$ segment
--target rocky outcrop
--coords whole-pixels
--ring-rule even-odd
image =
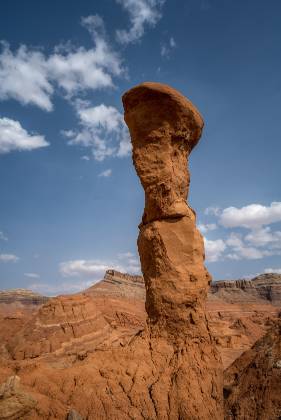
[[[138,331],[143,327],[145,318],[144,309],[144,288],[142,278],[132,277],[131,282],[128,275],[116,272],[108,271],[105,276],[104,280],[88,289],[83,293],[75,295],[61,296],[51,299],[36,312],[25,324],[19,332],[10,337],[6,346],[11,357],[16,360],[35,358],[51,354],[55,356],[70,355],[75,359],[93,352],[97,349],[111,347],[125,343]]]
[[[229,299],[241,301],[242,299],[251,302],[255,302],[259,299],[266,300],[277,306],[281,306],[281,275],[272,273],[262,274],[252,279],[247,279],[222,281],[212,282],[211,289],[212,293],[216,293],[219,295],[223,295],[225,299]]]
[[[0,387],[0,419],[5,420],[17,420],[28,414],[36,405],[36,402],[33,397],[22,390],[20,386],[20,378],[17,376],[10,376]]]
[[[281,377],[281,323],[279,320],[267,334],[255,343],[253,347],[236,360],[225,372],[225,385],[224,389],[225,399],[225,420],[259,419],[264,420],[270,419],[274,420],[280,419],[281,413],[281,395],[280,391]]]

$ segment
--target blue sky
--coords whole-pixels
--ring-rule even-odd
[[[207,267],[215,279],[236,278],[272,271],[281,272],[280,122],[281,98],[281,4],[279,0],[262,1],[258,0],[122,0],[82,1],[64,0],[47,2],[11,0],[1,3],[0,24],[0,160],[0,274],[1,288],[27,287],[48,294],[77,291],[101,278],[105,269],[113,267],[131,272],[139,271],[136,242],[143,206],[143,192],[131,163],[129,138],[123,119],[121,96],[129,88],[143,81],[156,81],[166,83],[178,89],[196,105],[204,117],[205,127],[201,141],[190,158],[191,178],[190,203],[197,213],[199,226],[206,239]]]

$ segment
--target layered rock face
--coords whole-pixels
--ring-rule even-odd
[[[51,353],[55,356],[69,355],[75,358],[84,357],[89,353],[101,348],[112,347],[126,343],[130,337],[143,328],[145,322],[144,303],[144,282],[142,276],[131,276],[109,269],[105,274],[104,279],[83,292],[75,295],[61,296],[51,299],[33,314],[25,314],[25,324],[19,323],[18,319],[14,314],[12,319],[5,317],[1,323],[0,340],[5,344],[6,355],[15,360],[20,360],[45,356]]]
[[[186,201],[189,187],[189,176],[187,160],[189,154],[200,138],[203,122],[199,113],[189,101],[176,91],[167,86],[154,83],[145,83],[132,89],[123,96],[125,119],[130,131],[133,148],[133,161],[145,192],[145,207],[138,240],[138,246],[146,288],[146,309],[148,316],[148,331],[151,341],[152,354],[159,347],[155,340],[163,340],[163,349],[168,346],[175,351],[165,375],[166,383],[162,380],[162,392],[171,403],[169,407],[169,418],[222,418],[222,400],[221,396],[222,376],[220,361],[207,325],[205,305],[207,293],[211,278],[204,266],[204,249],[202,237],[196,228],[194,211],[189,207]],[[162,412],[163,408],[158,401],[157,412]],[[171,385],[171,381],[176,375],[176,380]],[[202,406],[208,407],[202,412]]]
[[[12,289],[8,290],[0,291],[0,304],[9,304],[17,302],[22,304],[25,305],[40,305],[46,302],[49,298],[45,296],[43,296],[30,290],[22,289]]]
[[[224,296],[234,300],[237,295],[239,300],[242,298],[241,291],[245,293],[244,295],[244,299],[250,302],[259,299],[266,300],[277,306],[281,306],[281,277],[279,274],[270,273],[266,274],[262,274],[250,280],[240,279],[242,280],[236,280],[220,281],[214,282],[211,286],[212,293],[216,293],[222,291],[226,292]]]

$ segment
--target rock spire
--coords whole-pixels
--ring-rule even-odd
[[[129,128],[133,147],[133,162],[145,192],[145,207],[138,240],[138,246],[146,288],[146,310],[148,314],[148,330],[150,335],[152,351],[161,352],[158,343],[162,342],[162,356],[170,345],[174,352],[170,366],[166,366],[166,389],[171,419],[222,418],[222,375],[219,358],[216,352],[206,319],[205,303],[211,278],[204,265],[204,251],[203,238],[197,229],[195,212],[187,204],[187,199],[190,179],[187,163],[189,154],[199,140],[203,126],[203,120],[196,108],[182,95],[168,86],[156,83],[143,83],[127,92],[123,97],[125,120]],[[161,387],[164,392],[163,381]]]

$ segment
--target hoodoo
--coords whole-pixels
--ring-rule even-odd
[[[199,140],[203,126],[203,120],[196,108],[182,95],[168,86],[156,83],[144,83],[127,92],[123,97],[125,119],[130,131],[133,149],[133,161],[145,192],[145,207],[138,240],[138,246],[146,288],[146,310],[148,314],[148,330],[152,359],[158,367],[157,380],[153,386],[151,394],[154,401],[157,417],[175,419],[222,418],[222,373],[219,359],[207,324],[205,303],[211,278],[204,265],[204,247],[202,237],[196,227],[195,212],[188,206],[187,201],[190,177],[187,164],[188,156]]]

